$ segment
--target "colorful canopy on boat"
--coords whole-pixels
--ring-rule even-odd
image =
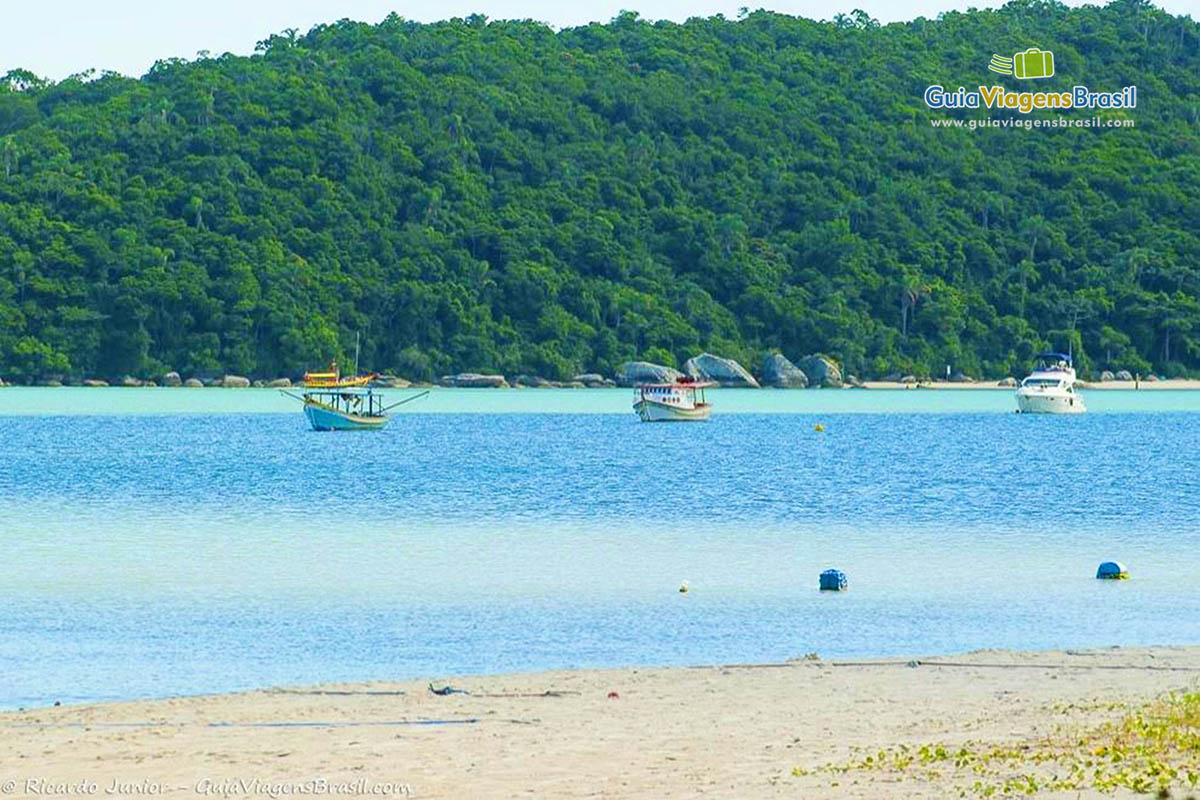
[[[326,373],[305,373],[304,378],[305,387],[318,388],[345,388],[365,386],[379,376],[375,373],[361,376],[340,378],[337,372],[330,372]]]
[[[713,381],[699,381],[685,377],[678,379],[674,382],[670,383],[639,383],[635,384],[635,388],[641,389],[652,388],[677,388],[681,389],[696,388],[710,388],[718,385],[718,383]]]

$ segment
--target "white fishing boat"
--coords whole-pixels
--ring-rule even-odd
[[[1015,393],[1019,413],[1066,414],[1084,413],[1086,409],[1083,397],[1075,389],[1076,375],[1070,355],[1058,353],[1046,353],[1038,356],[1038,364],[1027,378],[1021,382]]]
[[[635,385],[635,397],[633,408],[643,422],[680,421],[706,421],[711,417],[712,407],[705,399],[704,389],[717,385],[713,382],[698,382],[688,377],[680,377],[674,383],[641,384]]]

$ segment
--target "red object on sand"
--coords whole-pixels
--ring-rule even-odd
[[[619,699],[620,695],[614,691],[610,691],[607,696],[608,699]]]

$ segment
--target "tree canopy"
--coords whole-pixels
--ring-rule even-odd
[[[766,352],[829,353],[858,375],[941,373],[945,364],[979,377],[1020,372],[1040,348],[1073,349],[1084,372],[1124,368],[1179,376],[1200,370],[1200,25],[1135,0],[1070,9],[1050,0],[1017,0],[1002,8],[882,25],[861,13],[823,23],[769,12],[652,24],[627,11],[609,23],[557,31],[532,21],[489,21],[481,16],[423,25],[393,16],[374,26],[348,20],[266,38],[254,55],[164,60],[139,79],[90,72],[52,83],[19,69],[0,80],[0,378],[31,381],[50,376],[231,372],[259,376],[290,374],[347,356],[361,332],[364,366],[423,380],[455,369],[567,377],[639,358],[674,365],[704,349],[757,366]],[[928,109],[921,95],[930,84],[1058,90],[1139,88],[1137,109],[1069,113],[1134,120],[1133,128],[937,128],[935,118],[1025,118],[1018,111]],[[1035,85],[987,72],[988,57],[1033,46],[1054,51],[1057,75]]]

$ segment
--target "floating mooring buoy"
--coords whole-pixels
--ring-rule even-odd
[[[1125,565],[1119,562],[1107,561],[1100,564],[1097,570],[1096,579],[1117,580],[1123,580],[1128,578],[1128,574]]]
[[[822,572],[819,579],[819,586],[821,591],[844,591],[848,588],[848,584],[846,576],[842,571],[835,569],[829,569]]]

